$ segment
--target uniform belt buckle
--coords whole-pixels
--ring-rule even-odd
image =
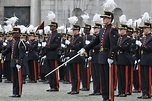
[[[100,49],[100,51],[101,53],[104,49],[102,46]]]

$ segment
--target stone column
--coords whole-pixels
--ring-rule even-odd
[[[39,25],[40,23],[41,14],[40,16],[41,13],[41,5],[40,7],[41,0],[31,0],[31,4],[30,13],[30,23],[35,26]]]

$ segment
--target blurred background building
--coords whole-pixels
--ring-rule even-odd
[[[50,23],[47,18],[46,16],[47,16],[48,11],[52,11],[56,14],[56,18],[55,20],[60,24],[58,25],[63,25],[68,24],[68,20],[67,18],[74,15],[78,17],[79,21],[78,22],[82,27],[83,23],[82,20],[81,15],[85,13],[88,13],[90,17],[90,22],[88,23],[92,24],[92,19],[95,13],[102,14],[103,12],[102,5],[105,0],[0,0],[0,24],[3,24],[5,19],[11,17],[15,14],[19,19],[18,23],[16,23],[20,25],[22,24],[26,26],[30,25],[31,24],[35,26],[42,22],[40,21],[45,21],[45,25],[47,25]],[[118,22],[118,17],[123,14],[124,14],[127,16],[127,20],[128,19],[132,18],[133,20],[137,19],[142,16],[143,12],[148,12],[152,17],[152,0],[115,0],[115,3],[116,1],[118,7],[113,11],[115,16],[115,20],[114,24],[116,25],[120,24]]]

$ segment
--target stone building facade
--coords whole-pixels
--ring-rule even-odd
[[[82,26],[83,26],[82,18],[80,16],[85,13],[88,13],[90,17],[90,19],[89,23],[92,24],[92,19],[95,13],[97,13],[102,14],[103,12],[102,5],[105,0],[0,0],[0,23],[3,24],[3,22],[5,19],[5,17],[10,17],[14,15],[15,12],[15,15],[20,19],[18,23],[18,24],[22,24],[27,25],[32,24],[35,26],[37,26],[41,21],[45,21],[45,25],[47,25],[50,23],[47,18],[46,16],[47,16],[48,11],[52,11],[56,14],[56,18],[55,20],[60,24],[58,25],[63,25],[68,24],[68,22],[67,18],[71,16],[76,15],[79,19],[78,23]],[[137,19],[142,16],[143,12],[148,12],[152,17],[152,0],[115,0],[115,3],[116,2],[118,7],[114,10],[115,18],[115,25],[117,21],[118,23],[118,18],[121,14],[125,14],[127,17],[127,19],[132,18],[133,20]]]

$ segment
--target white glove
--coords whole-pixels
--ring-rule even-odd
[[[16,66],[19,72],[19,69],[22,67],[18,64],[16,64]]]
[[[86,40],[85,43],[87,45],[91,42],[88,40]]]
[[[29,44],[29,41],[25,42],[28,44]]]
[[[77,53],[80,55],[84,54],[85,50],[84,48],[81,48]]]
[[[92,58],[91,55],[88,59],[89,62]]]
[[[136,45],[137,45],[141,47],[142,43],[140,42],[142,41],[136,40]]]
[[[38,43],[38,47],[41,47],[41,43]]]
[[[45,47],[46,46],[46,42],[42,42],[42,47]]]
[[[114,60],[108,58],[108,64],[111,65],[114,61]]]
[[[63,48],[67,47],[63,44],[61,44],[61,47]]]
[[[42,59],[45,59],[46,57],[47,56],[43,56]]]
[[[65,40],[65,44],[68,45],[70,44],[70,41],[69,40]]]
[[[66,57],[66,60],[70,59],[70,57]]]
[[[3,46],[6,46],[8,44],[5,42],[3,42]]]

